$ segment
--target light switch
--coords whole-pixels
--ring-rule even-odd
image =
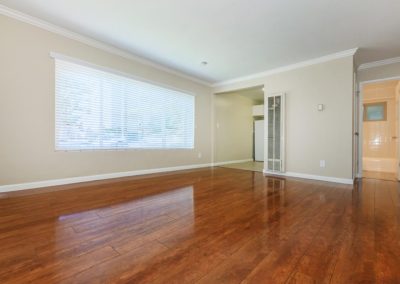
[[[318,111],[323,111],[324,109],[324,105],[322,104],[318,104]]]

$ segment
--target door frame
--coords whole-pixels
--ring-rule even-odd
[[[364,176],[362,175],[363,169],[362,165],[363,151],[363,96],[363,89],[364,85],[374,83],[389,81],[394,80],[399,80],[400,82],[400,76],[396,76],[394,77],[390,77],[379,79],[370,80],[362,81],[358,83],[357,97],[358,111],[358,129],[355,130],[358,134],[358,150],[357,169],[356,176],[357,178],[361,178]],[[398,140],[397,145],[398,150],[400,150],[399,144]],[[400,124],[400,121],[397,122]]]

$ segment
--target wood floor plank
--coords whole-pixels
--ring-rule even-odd
[[[318,207],[318,213],[316,210],[313,215],[308,217],[308,222],[301,229],[297,230],[295,234],[290,234],[287,239],[282,239],[285,241],[278,241],[272,250],[251,272],[244,280],[243,283],[270,283],[274,282],[279,283],[285,283],[295,268],[301,258],[305,253],[307,249],[315,239],[316,235],[320,232],[321,228],[327,221],[330,215],[337,205],[335,201],[330,201],[323,205]]]
[[[207,168],[171,173],[93,182],[5,194],[0,195],[0,283],[298,283],[400,283],[400,190],[397,182],[369,179],[361,180],[353,186],[299,179],[267,177],[260,173],[223,168]]]

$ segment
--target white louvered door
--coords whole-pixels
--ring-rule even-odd
[[[281,93],[282,94],[278,94],[267,96],[265,104],[266,132],[266,152],[265,150],[267,165],[267,171],[272,172],[284,172],[285,168],[284,162],[285,146],[284,140],[285,136],[285,95]]]

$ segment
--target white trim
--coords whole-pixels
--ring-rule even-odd
[[[77,183],[95,181],[102,180],[125,177],[144,175],[177,171],[193,169],[210,167],[229,164],[245,162],[253,161],[253,159],[246,159],[242,160],[236,160],[223,162],[189,165],[170,167],[150,169],[132,171],[111,173],[97,175],[74,177],[69,178],[48,180],[32,182],[18,184],[14,184],[4,185],[0,186],[0,193],[16,191],[32,189],[54,186],[64,185]]]
[[[213,166],[218,166],[232,164],[239,163],[250,162],[254,160],[252,159],[245,159],[241,160],[235,160],[220,162],[215,162],[214,161]]]
[[[219,82],[212,84],[212,87],[219,87],[251,80],[258,79],[274,74],[280,73],[313,65],[326,62],[333,60],[342,58],[350,56],[354,56],[358,49],[359,48],[355,48],[343,51],[321,57],[309,60],[304,61],[289,65],[269,70],[263,72],[241,77],[224,81]]]
[[[345,184],[351,184],[351,186],[354,182],[353,179],[340,178],[323,176],[314,175],[298,173],[290,172],[274,172],[268,171],[264,169],[263,171],[264,175],[267,175],[291,177],[316,180],[330,182]]]
[[[210,132],[211,142],[211,160],[214,164],[215,160],[215,134],[216,130],[215,117],[215,109],[216,111],[215,104],[215,94],[212,94],[211,97],[210,105],[211,107],[211,123],[210,127],[211,133]]]
[[[357,164],[358,166],[356,174],[359,178],[362,178],[362,170],[363,164],[362,166],[363,146],[363,96],[362,89],[363,83],[360,82],[357,87],[358,87],[357,94],[358,92],[358,96],[356,97],[358,101],[358,129],[355,130],[355,132],[358,132],[358,146],[357,144],[358,150],[358,155],[357,160],[358,158]]]
[[[206,86],[211,86],[211,83],[194,77],[175,70],[149,60],[143,58],[113,46],[94,39],[71,31],[69,30],[29,15],[7,7],[1,4],[0,5],[0,14],[20,21],[37,27],[45,30],[65,37],[82,43],[90,46],[130,60],[136,61],[140,63],[157,69],[180,77]]]
[[[392,64],[396,63],[400,63],[400,57],[394,57],[396,58],[391,58],[382,60],[365,63],[360,65],[357,70],[363,70],[376,67]]]
[[[105,174],[87,176],[75,177],[61,179],[57,179],[41,181],[25,183],[17,184],[4,185],[0,186],[0,192],[7,192],[23,190],[54,186],[93,181],[110,179],[117,178],[134,176],[151,174],[193,169],[210,167],[213,166],[211,162],[206,164],[189,165],[181,166],[171,167],[151,169],[132,171],[111,173]]]

